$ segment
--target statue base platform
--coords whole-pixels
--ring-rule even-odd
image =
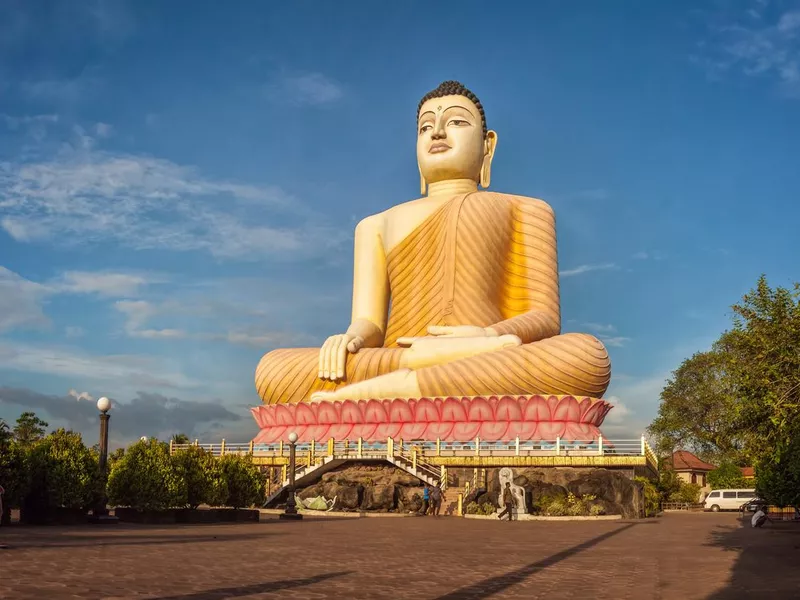
[[[411,440],[466,442],[479,438],[484,441],[529,440],[555,440],[559,438],[567,442],[596,440],[600,434],[599,427],[612,406],[602,399],[564,395],[445,397],[411,399],[351,400],[329,402],[264,405],[250,409],[261,431],[252,441],[257,444],[288,442],[289,433],[297,433],[299,443],[329,440],[363,440],[369,442],[385,441],[389,438]]]

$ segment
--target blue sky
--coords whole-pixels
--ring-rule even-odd
[[[107,394],[115,400],[114,442],[181,431],[206,439],[250,440],[256,429],[246,408],[258,402],[251,378],[260,355],[274,347],[315,345],[346,328],[349,317],[353,228],[359,219],[418,195],[414,114],[419,98],[444,79],[459,79],[478,95],[499,138],[492,179],[494,190],[544,198],[557,210],[564,330],[593,332],[607,341],[614,368],[607,435],[637,437],[654,415],[665,378],[691,353],[706,348],[729,323],[729,307],[765,272],[773,286],[797,281],[800,168],[800,2],[514,2],[373,3],[369,2],[217,3],[136,1],[48,2],[13,0],[0,6],[0,417],[11,419],[30,407],[51,422],[95,435],[96,410],[88,399]]]

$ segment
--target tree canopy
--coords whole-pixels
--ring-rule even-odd
[[[661,454],[680,447],[694,451],[705,460],[739,466],[750,464],[756,466],[757,488],[766,500],[782,505],[800,504],[800,444],[797,440],[800,433],[800,284],[795,283],[792,289],[770,286],[762,274],[754,288],[732,307],[733,315],[731,328],[723,333],[709,351],[697,353],[682,363],[662,391],[659,412],[649,429]]]

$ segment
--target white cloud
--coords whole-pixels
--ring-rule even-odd
[[[15,328],[30,327],[39,328],[47,326],[50,322],[43,312],[41,304],[49,292],[45,286],[27,280],[0,265],[0,332]]]
[[[113,132],[113,128],[110,124],[99,122],[94,125],[94,132],[97,137],[102,138],[107,138],[111,136]]]
[[[724,16],[724,25],[711,27],[711,39],[701,44],[702,53],[691,58],[707,69],[711,77],[718,80],[727,73],[738,71],[747,76],[773,78],[786,95],[800,98],[800,10],[789,10],[778,15],[773,19],[767,19],[767,13],[752,8],[740,16]]]
[[[582,327],[589,330],[602,333],[612,333],[616,331],[616,327],[610,324],[604,324],[588,322],[580,324]]]
[[[140,389],[177,388],[192,388],[200,385],[179,371],[170,369],[162,358],[137,355],[91,355],[75,347],[41,346],[17,343],[12,344],[0,341],[0,365],[6,369],[60,376],[79,383],[88,380]]]
[[[65,329],[65,333],[66,337],[71,338],[76,338],[81,337],[85,335],[85,331],[82,327],[76,326],[67,326]]]
[[[16,240],[23,242],[46,240],[62,245],[109,242],[136,249],[165,249],[179,251],[203,251],[222,258],[252,260],[271,258],[301,258],[328,252],[351,236],[321,224],[322,219],[304,208],[300,202],[274,186],[257,186],[204,178],[194,169],[153,157],[111,154],[94,150],[87,142],[81,150],[64,152],[47,161],[31,163],[0,163],[0,206],[5,215],[1,223],[4,230]]]
[[[125,273],[72,271],[67,271],[58,280],[50,282],[49,286],[56,292],[66,293],[95,294],[106,297],[120,297],[137,295],[144,286],[164,280],[151,275]]]
[[[649,258],[649,256],[647,252],[641,251],[634,254],[633,254],[632,258],[636,260],[645,260]]]
[[[264,86],[264,93],[270,100],[294,104],[318,106],[332,103],[341,99],[344,95],[343,89],[338,83],[319,73],[310,73],[302,75],[288,76]]]
[[[68,396],[75,398],[78,402],[83,401],[93,402],[95,400],[93,396],[87,392],[78,392],[74,389],[69,389]]]
[[[600,270],[614,270],[620,268],[615,263],[604,263],[602,264],[589,264],[581,265],[572,269],[563,270],[558,273],[562,277],[569,277]]]
[[[620,347],[624,346],[627,342],[631,341],[631,338],[620,336],[604,336],[600,335],[599,337],[606,346],[616,347]]]

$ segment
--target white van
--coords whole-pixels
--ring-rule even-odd
[[[723,510],[737,510],[745,503],[757,497],[754,489],[722,489],[711,491],[706,498],[704,504],[704,509],[716,512]]]

